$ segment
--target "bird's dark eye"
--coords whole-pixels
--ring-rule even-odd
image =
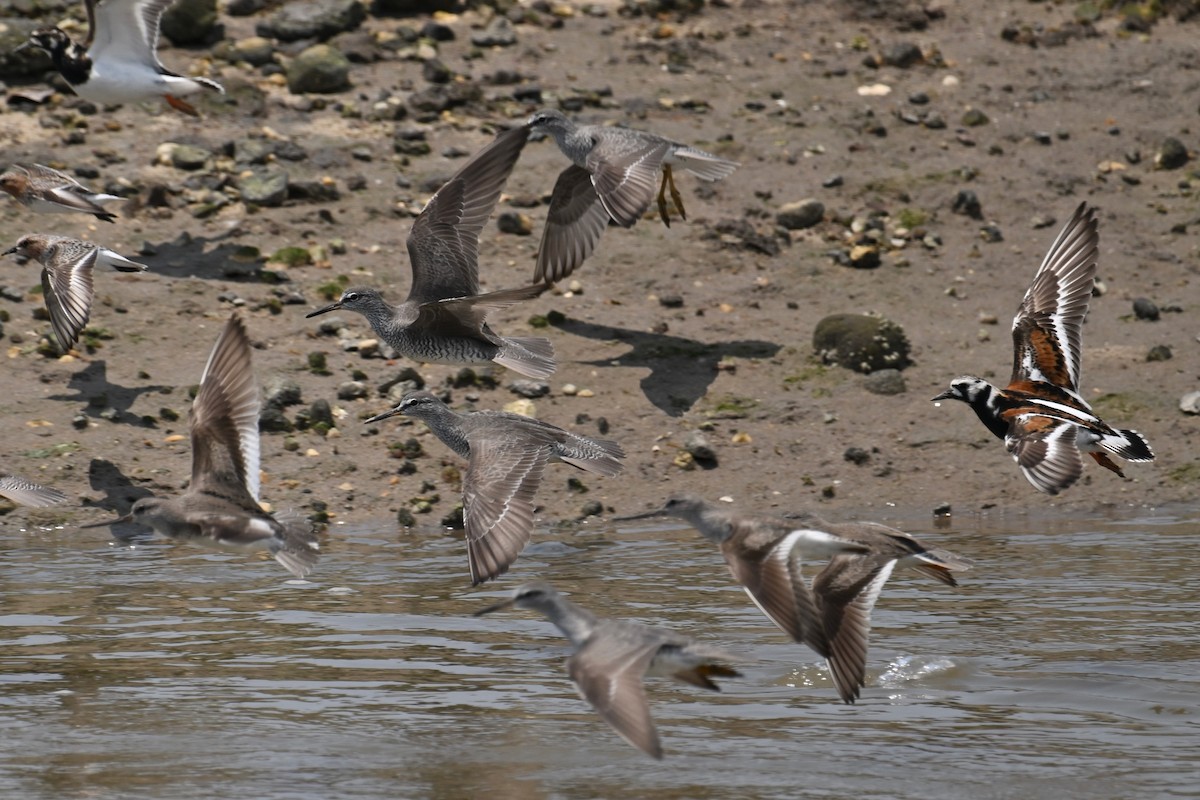
[[[360,295],[355,292],[351,292],[346,295],[345,300],[348,301],[355,301],[359,299]]]

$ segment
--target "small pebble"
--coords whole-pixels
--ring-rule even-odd
[[[679,294],[674,293],[664,294],[658,296],[658,301],[661,306],[668,308],[681,308],[684,304],[684,298]]]
[[[1200,391],[1196,391],[1185,394],[1181,398],[1179,404],[1180,409],[1183,413],[1193,415],[1200,414]]]
[[[543,381],[528,379],[518,379],[511,382],[508,387],[510,391],[522,397],[531,399],[548,395],[551,391],[551,387],[547,382]]]
[[[593,500],[585,503],[581,509],[581,516],[584,517],[598,516],[602,514],[604,510],[601,502]]]
[[[523,236],[531,235],[533,231],[533,222],[531,217],[523,213],[507,211],[497,215],[497,227],[501,233]]]
[[[905,393],[907,389],[905,380],[902,373],[895,369],[880,369],[869,373],[864,380],[863,385],[866,390],[872,393],[882,395],[893,395]]]
[[[1156,169],[1167,170],[1176,169],[1185,165],[1189,159],[1189,154],[1185,145],[1174,137],[1167,137],[1162,143],[1154,158],[1154,165]]]
[[[1138,297],[1133,302],[1133,310],[1137,319],[1151,321],[1158,320],[1160,316],[1160,309],[1154,302],[1147,298],[1143,297]]]
[[[1166,345],[1156,345],[1151,347],[1146,356],[1146,361],[1151,362],[1159,362],[1169,360],[1173,357],[1173,353],[1170,347]]]
[[[684,449],[695,461],[707,467],[716,466],[717,462],[717,454],[705,436],[698,432],[691,432],[684,441]]]
[[[340,384],[337,390],[337,398],[343,400],[349,400],[365,398],[368,394],[368,387],[363,381],[348,381]]]
[[[983,217],[981,204],[975,192],[967,189],[963,189],[958,192],[952,204],[952,212],[966,215],[974,219],[982,220]]]
[[[992,223],[984,226],[980,229],[980,237],[984,242],[992,244],[998,243],[1004,240],[1003,234],[1000,228]]]
[[[857,447],[849,447],[843,454],[843,459],[856,465],[861,465],[867,462],[870,458],[870,453],[865,449]]]
[[[510,402],[504,405],[502,411],[532,418],[536,417],[536,406],[530,399],[522,398]]]
[[[807,198],[799,201],[788,203],[781,207],[776,214],[776,222],[785,229],[792,230],[800,230],[809,228],[818,224],[823,220],[825,213],[825,207],[823,203],[813,198]]]
[[[974,108],[966,110],[961,119],[961,124],[968,127],[977,127],[987,125],[990,121],[988,115],[979,109]]]

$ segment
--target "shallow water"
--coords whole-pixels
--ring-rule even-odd
[[[0,797],[343,798],[563,798],[655,796],[661,798],[1054,798],[1196,797],[1200,781],[1200,528],[1194,513],[1160,517],[961,519],[934,531],[925,519],[901,526],[977,561],[954,591],[904,571],[893,575],[875,612],[867,687],[858,705],[842,706],[815,654],[786,640],[730,581],[718,553],[687,528],[592,526],[576,531],[541,531],[507,580],[475,590],[467,588],[465,548],[458,537],[432,530],[406,532],[333,529],[313,582],[294,582],[272,561],[153,540],[130,547],[104,542],[102,531],[0,529]],[[647,688],[668,757],[656,763],[622,742],[578,699],[561,666],[567,647],[547,622],[521,611],[474,619],[470,612],[497,599],[519,580],[545,576],[598,613],[666,625],[722,645],[746,658],[742,678],[726,679],[719,695],[652,679]]]

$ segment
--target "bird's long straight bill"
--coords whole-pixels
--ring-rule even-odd
[[[133,516],[131,512],[114,519],[80,525],[78,527],[82,529],[96,528],[105,527],[117,524],[133,522]]]
[[[514,606],[515,600],[510,598],[473,612],[473,616],[478,617]]]
[[[401,413],[398,406],[390,410],[374,416],[364,421],[364,424],[372,424],[384,420]]]
[[[306,314],[306,318],[310,318],[333,311],[341,309],[343,304],[339,301],[328,305],[322,308]]]
[[[652,509],[652,510],[630,515],[612,517],[612,521],[631,521],[661,517],[666,515],[663,509]]]

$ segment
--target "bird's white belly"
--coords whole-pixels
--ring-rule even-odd
[[[199,85],[189,79],[163,75],[151,66],[139,62],[109,61],[98,65],[93,61],[92,72],[88,80],[82,84],[74,87],[79,95],[97,103],[114,104],[146,101],[161,98],[164,94],[181,95],[193,93],[199,89]]]
[[[143,101],[161,97],[165,90],[156,71],[142,64],[122,62],[93,65],[93,70],[87,81],[80,85],[74,87],[80,96],[97,103],[114,104]]]
[[[247,520],[242,524],[232,524],[228,526],[231,533],[236,530],[237,536],[215,538],[214,543],[220,549],[242,551],[255,551],[269,549],[275,534],[275,525],[268,519],[256,517]]]
[[[30,201],[29,206],[31,209],[40,213],[68,213],[75,214],[82,213],[80,209],[73,208],[54,203],[39,198],[35,198]]]

